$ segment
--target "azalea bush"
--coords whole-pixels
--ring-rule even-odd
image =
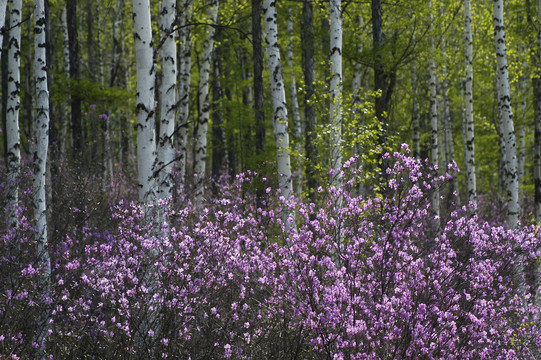
[[[50,296],[45,310],[38,307],[34,246],[28,221],[22,221],[18,229],[3,229],[0,283],[0,358],[27,358],[36,356],[35,329],[47,326],[46,348],[51,358],[145,359],[149,358],[196,359],[531,359],[533,350],[541,345],[538,310],[533,304],[536,290],[532,280],[541,240],[537,228],[531,226],[510,230],[501,224],[487,223],[459,207],[437,218],[430,205],[432,190],[445,186],[458,169],[450,165],[447,173],[430,168],[427,163],[411,158],[406,148],[389,156],[388,183],[377,194],[364,198],[355,194],[362,169],[353,157],[343,167],[344,187],[318,189],[319,204],[294,199],[286,200],[262,176],[252,172],[240,175],[233,184],[220,184],[219,198],[208,199],[201,207],[190,202],[189,195],[172,205],[166,201],[144,207],[129,201],[115,201],[103,222],[91,218],[51,241],[52,272]],[[37,324],[39,311],[49,311],[49,324]],[[267,189],[258,197],[250,191],[253,187]]]

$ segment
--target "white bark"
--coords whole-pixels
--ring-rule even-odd
[[[178,92],[179,104],[177,124],[178,131],[179,163],[179,169],[181,180],[184,180],[186,173],[186,166],[188,135],[189,104],[190,100],[191,66],[191,27],[185,25],[191,21],[192,7],[192,0],[182,0],[181,3],[180,18],[179,41],[180,45],[179,76],[179,85]]]
[[[534,170],[533,168],[534,177],[535,195],[534,202],[535,222],[539,224],[541,221],[541,98],[541,85],[537,83],[533,86],[535,86],[534,94],[537,94],[538,99],[536,102],[537,106],[535,108],[535,124],[534,147]],[[541,26],[540,26],[537,40],[538,44],[537,55],[537,63],[538,67],[541,67]],[[538,1],[537,16],[538,19],[541,23],[541,0]],[[541,297],[540,295],[538,304],[541,309]]]
[[[341,141],[342,143],[342,17],[341,0],[330,0],[330,95],[330,146],[330,158],[331,162],[330,167],[332,171],[331,180],[331,185],[339,189],[342,185],[342,178],[341,174],[342,162]]]
[[[446,62],[445,43],[443,40],[441,50],[442,48],[443,62],[442,70],[443,76],[442,86],[443,100],[443,122],[445,129],[445,138],[447,146],[448,155],[447,162],[451,163],[455,161],[455,154],[453,130],[452,118],[449,94],[448,78]],[[457,177],[455,173],[452,180],[452,191],[456,194],[454,200],[457,205],[461,204]],[[443,8],[442,10],[442,16],[443,14]]]
[[[67,93],[65,101],[61,102],[60,125],[60,131],[59,146],[61,157],[64,158],[66,157],[66,144],[68,128],[68,120],[70,108],[68,105],[71,102],[69,93]],[[61,25],[63,40],[63,64],[64,74],[68,75],[70,70],[69,51],[69,40],[67,22],[67,12],[65,4],[62,6],[61,21]]]
[[[0,4],[0,44],[4,43],[3,42],[3,32],[6,27],[5,24],[6,15],[7,7],[7,1],[2,1]],[[0,51],[0,58],[1,60],[2,51]]]
[[[476,204],[477,200],[476,178],[475,167],[474,127],[473,114],[473,50],[471,5],[470,0],[464,0],[465,16],[465,35],[464,35],[466,59],[465,90],[465,122],[464,126],[465,132],[464,156],[467,196],[467,201]]]
[[[360,30],[362,27],[362,19],[360,16],[356,16],[356,20],[359,29],[356,36],[356,57],[354,66],[354,70],[352,82],[352,87],[353,99],[352,103],[353,109],[353,116],[358,117],[362,115],[360,110],[361,104],[361,98],[360,94],[362,74],[362,66],[360,61],[360,57],[363,49],[363,46],[360,34],[361,34]]]
[[[97,35],[97,54],[98,60],[97,58],[98,66],[98,80],[102,86],[104,82],[103,63],[102,38],[101,28],[100,9],[100,0],[96,0],[95,4],[96,8],[96,12],[95,14],[97,29],[96,27]]]
[[[517,226],[519,212],[518,197],[517,149],[516,139],[514,129],[508,73],[507,57],[503,13],[503,0],[494,0],[494,33],[499,83],[499,94],[500,106],[502,114],[502,125],[503,135],[506,146],[505,166],[506,170],[508,207],[508,224],[511,229]]]
[[[518,171],[519,193],[518,195],[519,199],[519,207],[522,208],[523,197],[523,193],[522,182],[524,177],[525,165],[525,125],[521,125],[519,131],[519,143],[518,166]]]
[[[539,187],[541,184],[541,146],[540,142],[541,128],[541,102],[538,98],[536,102],[535,117],[535,127],[534,172],[535,194],[534,204],[535,220],[538,225],[541,220],[541,202],[539,198]],[[535,282],[535,304],[537,309],[541,309],[541,262],[537,261],[535,275],[536,273]],[[541,27],[538,28],[538,50],[537,57],[538,65],[541,65]],[[541,0],[538,0],[538,20],[541,21]],[[534,89],[534,94],[539,95],[539,84],[534,81],[534,86],[538,89]],[[539,247],[537,251],[541,250]]]
[[[157,167],[154,171],[159,171],[158,198],[168,198],[172,196],[173,184],[172,173],[171,173],[175,158],[175,152],[173,143],[175,127],[176,93],[176,61],[177,57],[176,44],[176,33],[173,29],[176,13],[176,4],[175,0],[163,0],[161,4],[160,13],[160,33],[162,37],[167,36],[160,49],[161,65],[163,77],[162,78],[160,91],[161,95],[161,108],[160,131],[158,143],[158,158]]]
[[[154,201],[155,195],[153,168],[156,159],[154,93],[155,81],[155,67],[153,56],[152,31],[150,13],[150,0],[133,0],[133,18],[136,56],[137,79],[136,100],[137,138],[137,156],[139,199],[142,203],[150,203]]]
[[[204,183],[206,171],[207,151],[207,144],[208,124],[210,113],[209,82],[210,69],[214,44],[214,26],[207,25],[207,30],[206,37],[203,44],[201,63],[199,73],[199,89],[198,93],[199,101],[199,113],[198,124],[195,139],[195,152],[194,167],[195,183],[196,201],[201,204],[204,193]],[[207,4],[208,12],[208,18],[209,24],[216,24],[218,9],[218,0],[210,0]]]
[[[22,6],[22,0],[13,0],[10,13],[10,30],[8,36],[8,60],[7,77],[8,81],[7,92],[6,124],[7,150],[7,186],[6,190],[7,204],[7,215],[8,227],[18,227],[18,218],[16,214],[16,210],[18,205],[18,180],[20,169],[20,138],[19,119],[20,97],[20,53]]]
[[[430,80],[429,84],[430,92],[430,108],[431,130],[431,165],[437,168],[439,159],[438,138],[438,119],[437,96],[437,89],[436,66],[434,56],[435,49],[433,36],[430,36],[430,41],[429,74]],[[439,216],[439,191],[437,187],[433,188],[432,201],[432,205],[436,216]],[[431,13],[429,16],[430,24],[434,20]],[[431,3],[429,3],[429,8],[431,8]]]
[[[292,193],[292,182],[289,147],[288,118],[284,85],[278,40],[277,17],[276,9],[274,0],[264,0],[263,6],[263,10],[265,22],[265,37],[266,45],[265,49],[269,70],[271,98],[273,109],[273,127],[277,152],[277,164],[279,180],[279,187],[281,194],[285,199],[289,199]]]
[[[41,311],[38,318],[39,326],[36,341],[40,347],[40,356],[45,355],[45,341],[49,323],[49,312],[46,300],[49,296],[50,288],[51,264],[47,234],[46,197],[46,167],[48,151],[49,107],[49,95],[47,83],[47,77],[45,20],[45,9],[43,0],[34,0],[34,52],[35,56],[34,69],[36,92],[36,116],[35,120],[36,138],[36,149],[33,155],[34,160],[33,167],[33,196],[34,214],[38,263],[40,271],[39,280],[39,288],[41,289],[40,302]]]
[[[297,92],[296,78],[295,77],[293,63],[293,20],[292,22],[293,15],[292,10],[290,7],[288,10],[287,31],[289,40],[287,48],[287,64],[291,71],[290,91],[291,95],[291,105],[294,128],[295,150],[298,161],[297,164],[295,180],[295,185],[294,185],[296,197],[300,198],[302,194],[303,171],[302,156],[302,133],[301,120]]]
[[[420,113],[418,97],[417,74],[417,65],[415,61],[412,66],[412,119],[413,141],[413,156],[419,159],[420,155]]]

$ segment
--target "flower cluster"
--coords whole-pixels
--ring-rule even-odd
[[[46,350],[53,358],[95,358],[250,359],[276,358],[339,359],[525,359],[541,344],[537,307],[532,303],[536,292],[533,269],[541,239],[535,227],[510,230],[470,215],[465,209],[458,209],[441,218],[435,216],[430,204],[431,190],[444,185],[453,174],[439,176],[426,164],[409,156],[406,150],[389,155],[388,183],[376,196],[364,198],[356,194],[357,159],[348,160],[343,169],[346,178],[344,188],[321,189],[321,205],[295,200],[282,203],[266,181],[259,199],[243,190],[259,177],[253,173],[238,176],[236,184],[220,189],[221,198],[207,201],[202,208],[185,201],[182,207],[166,203],[143,206],[124,201],[111,206],[113,228],[106,229],[86,223],[51,245],[53,265],[49,299]],[[40,312],[35,266],[30,226],[22,220],[19,229],[3,234],[0,282],[0,358],[35,356],[35,332],[40,326],[32,315]],[[281,209],[285,206],[296,226],[284,226]]]

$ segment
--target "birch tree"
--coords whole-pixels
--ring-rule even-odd
[[[67,94],[66,99],[61,105],[60,114],[60,135],[59,144],[61,158],[66,156],[66,142],[68,126],[69,107],[66,105],[71,102],[70,98],[70,94]],[[67,10],[66,5],[62,6],[61,21],[61,25],[63,44],[63,69],[65,74],[70,74],[70,62],[69,39],[67,20]],[[70,140],[73,140],[72,136]]]
[[[446,45],[445,41],[442,41],[441,49],[443,61],[442,70],[443,79],[442,82],[443,109],[442,113],[443,117],[443,122],[445,129],[446,151],[448,155],[446,158],[447,163],[455,163],[455,154],[451,107],[450,103],[449,88],[449,79],[447,71],[446,58]],[[451,181],[451,188],[454,200],[458,206],[461,203],[457,176],[455,175]],[[453,198],[451,196],[449,200],[450,202]],[[442,11],[443,16],[443,8]]]
[[[342,138],[342,19],[341,0],[330,0],[330,82],[330,140],[331,180],[331,185],[340,188],[342,184],[341,168],[342,164],[341,142]]]
[[[495,48],[497,60],[498,82],[500,108],[502,116],[502,133],[505,143],[505,164],[507,184],[508,214],[508,226],[513,229],[517,226],[519,213],[518,192],[517,155],[517,147],[513,121],[513,113],[511,105],[511,101],[507,59],[507,55],[503,14],[503,0],[494,0],[494,15],[493,19],[494,29]]]
[[[257,154],[261,154],[264,150],[265,130],[264,94],[263,87],[263,67],[264,63],[263,59],[262,40],[261,15],[261,4],[262,0],[252,0],[252,37],[253,65],[254,75],[253,79],[254,97],[255,120],[256,132],[256,141],[255,145]]]
[[[288,126],[288,117],[285,94],[285,90],[282,69],[278,39],[277,16],[275,0],[264,0],[263,6],[266,34],[266,46],[265,48],[269,70],[271,96],[273,111],[273,128],[277,152],[277,164],[279,180],[279,187],[281,194],[285,199],[289,199],[292,193],[292,178],[290,162]]]
[[[178,135],[179,165],[180,179],[184,180],[186,173],[187,147],[188,141],[188,124],[190,96],[191,70],[191,27],[187,25],[191,20],[192,8],[192,0],[182,0],[179,21],[179,53],[180,57],[179,64],[179,74],[178,97],[179,101],[177,123]]]
[[[176,12],[176,4],[175,0],[163,0],[160,5],[160,36],[164,37],[160,49],[161,67],[163,76],[160,86],[161,99],[160,124],[160,132],[158,142],[158,155],[157,168],[153,171],[158,172],[159,183],[157,188],[158,198],[166,199],[172,196],[173,184],[172,173],[171,173],[175,157],[175,150],[173,145],[175,126],[176,94],[176,65],[177,53],[175,32],[173,28],[175,22]]]
[[[139,198],[140,203],[151,203],[154,201],[155,185],[153,171],[156,155],[155,130],[154,88],[155,86],[155,66],[153,58],[153,54],[152,31],[150,13],[150,0],[133,0],[133,18],[136,58],[137,77],[136,100],[137,140],[137,159]]]
[[[541,79],[538,77],[534,77],[533,81],[535,108],[535,120],[534,143],[534,188],[535,186],[534,205],[535,219],[537,223],[541,223]],[[541,68],[541,25],[538,29],[538,44],[537,58],[536,60],[538,68]],[[541,23],[541,0],[538,0],[538,19]],[[540,295],[538,304],[541,308],[541,297]]]
[[[143,205],[149,221],[153,221],[156,229],[161,223],[160,214],[152,210],[156,200],[156,178],[154,173],[157,158],[155,136],[155,103],[154,99],[156,71],[153,54],[152,30],[150,6],[150,0],[133,0],[133,20],[136,56],[137,79],[136,86],[137,153],[137,161],[139,196],[139,200]],[[148,304],[143,309],[143,314],[135,336],[135,344],[138,351],[143,351],[144,345],[148,346],[148,337],[151,332],[157,333],[160,328],[159,309],[155,308],[155,304]],[[158,289],[158,273],[152,259],[147,268],[143,269],[144,273],[143,280],[149,292],[149,303]],[[152,258],[157,257],[157,249],[151,249],[148,255]]]
[[[465,89],[465,122],[464,127],[465,131],[464,158],[466,177],[467,201],[476,204],[477,200],[476,178],[475,167],[474,127],[473,114],[473,95],[472,91],[473,85],[473,50],[471,5],[470,0],[464,0],[465,25],[464,30],[465,52],[466,58]]]
[[[300,197],[302,193],[302,181],[303,177],[302,160],[302,138],[301,140],[302,134],[301,120],[298,100],[297,95],[297,87],[295,75],[293,71],[293,20],[292,22],[293,16],[292,9],[288,7],[287,31],[288,35],[287,56],[287,63],[291,73],[290,85],[291,101],[292,115],[294,127],[294,136],[295,150],[298,161],[295,171],[296,173],[294,186],[297,197]]]
[[[10,12],[10,30],[8,34],[8,49],[7,58],[8,62],[7,75],[8,82],[7,89],[6,125],[7,151],[7,186],[6,190],[7,204],[7,217],[8,227],[18,227],[18,218],[16,213],[18,205],[18,190],[19,192],[18,180],[20,169],[20,138],[19,119],[20,97],[20,52],[22,8],[22,0],[13,0]]]
[[[303,0],[303,11],[302,54],[304,81],[304,103],[305,125],[305,157],[313,160],[316,156],[316,150],[315,143],[316,137],[315,130],[316,122],[315,99],[315,68],[314,43],[313,14],[313,8],[311,0]],[[311,201],[315,202],[315,191],[317,184],[315,167],[306,162],[306,183]]]
[[[7,1],[5,1],[0,3],[0,44],[3,44],[3,35],[6,28],[5,26],[7,7]],[[0,57],[1,59],[2,52],[4,51],[0,51]]]
[[[435,49],[433,36],[431,35],[429,40],[430,42],[429,68],[430,109],[431,131],[431,165],[437,169],[439,159],[438,136],[438,119],[437,96],[437,87],[436,66],[434,56]],[[439,216],[439,191],[437,187],[434,187],[432,195],[432,206],[436,216]],[[429,22],[432,24],[433,20],[432,13],[429,13]],[[429,1],[429,10],[431,11],[431,4]]]
[[[40,348],[40,359],[45,356],[45,342],[49,326],[48,320],[50,312],[48,308],[47,298],[49,298],[50,288],[51,264],[49,249],[47,229],[46,183],[46,166],[48,153],[49,125],[49,95],[47,81],[47,68],[46,53],[45,12],[44,0],[35,0],[34,5],[34,72],[36,91],[36,117],[34,123],[37,144],[33,156],[33,198],[35,229],[35,238],[37,249],[37,255],[40,272],[39,278],[40,300],[40,311],[38,320],[39,324],[36,338],[36,342]]]
[[[417,63],[414,61],[412,65],[412,80],[411,78],[412,86],[412,120],[413,142],[413,156],[416,158],[420,158],[420,120],[419,97],[419,93],[417,81],[418,76],[417,73]]]
[[[214,51],[212,70],[212,101],[214,109],[212,116],[212,176],[216,181],[220,178],[224,170],[228,168],[228,158],[226,148],[226,141],[224,125],[223,96],[223,92],[221,80],[222,74],[223,47],[222,40],[222,30],[219,26],[215,31],[215,41],[216,45]],[[218,18],[218,26],[220,22]],[[213,190],[217,190],[216,186]]]
[[[77,0],[66,0],[66,18],[69,46],[69,77],[71,81],[75,81],[79,79],[79,54],[78,33],[77,10]],[[71,105],[71,127],[72,149],[72,154],[74,159],[80,159],[82,154],[84,145],[83,138],[83,129],[81,115],[81,99],[78,94],[72,93],[70,97]]]
[[[202,49],[201,63],[199,71],[199,87],[198,91],[199,105],[199,111],[198,124],[195,137],[195,148],[194,171],[195,181],[196,201],[201,204],[204,193],[204,183],[206,171],[207,151],[207,142],[208,124],[210,113],[209,82],[210,72],[214,42],[214,28],[212,25],[216,24],[219,3],[218,0],[210,0],[207,4],[207,12],[209,24],[206,28],[206,34]]]

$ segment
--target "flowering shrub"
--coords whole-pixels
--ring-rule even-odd
[[[293,199],[283,203],[272,195],[276,192],[265,185],[267,198],[257,200],[244,189],[255,181],[266,181],[253,173],[241,174],[234,185],[222,187],[220,199],[209,199],[202,209],[185,200],[183,208],[160,203],[146,208],[123,201],[111,207],[113,228],[105,229],[88,223],[52,244],[53,275],[51,282],[47,352],[54,358],[99,358],[122,359],[154,358],[193,359],[473,359],[531,359],[531,350],[539,346],[538,311],[531,303],[535,291],[528,277],[525,288],[519,291],[516,268],[526,268],[536,261],[540,239],[536,228],[507,229],[469,216],[465,209],[456,209],[443,219],[435,218],[430,205],[430,191],[446,182],[453,174],[438,176],[427,165],[408,156],[407,150],[389,156],[388,184],[379,195],[367,199],[354,195],[357,176],[354,158],[344,164],[346,184],[342,189],[319,189],[323,204],[309,204]],[[37,308],[33,246],[28,223],[22,220],[20,228],[3,233],[0,281],[0,357],[34,357]],[[286,208],[293,226],[285,226],[282,213]],[[159,212],[163,223],[148,217]]]

